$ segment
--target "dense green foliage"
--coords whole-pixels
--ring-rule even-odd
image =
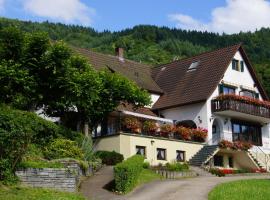
[[[34,111],[41,108],[48,116],[60,117],[65,125],[78,130],[84,128],[87,135],[87,124],[92,128],[104,118],[107,114],[111,112],[122,102],[132,103],[141,106],[150,104],[150,98],[146,91],[142,90],[135,83],[130,81],[118,74],[107,71],[96,72],[85,58],[75,54],[64,42],[50,42],[48,35],[43,32],[35,32],[27,33],[13,26],[0,29],[0,91],[1,95],[0,102],[4,103],[16,108],[29,111]]]
[[[269,61],[270,53],[269,49],[270,43],[270,28],[263,28],[253,33],[249,32],[230,35],[220,35],[213,33],[194,31],[189,31],[177,29],[172,29],[165,27],[161,27],[142,25],[116,32],[112,32],[108,31],[98,32],[91,28],[60,24],[55,24],[46,22],[42,23],[24,22],[2,18],[0,21],[0,27],[15,26],[27,32],[38,31],[42,31],[47,32],[51,39],[56,40],[62,40],[72,45],[85,48],[90,48],[100,52],[114,54],[114,48],[120,46],[125,48],[125,57],[129,58],[136,61],[140,61],[151,64],[159,64],[186,57],[206,51],[242,42],[264,85],[269,95],[270,93],[270,66]],[[15,48],[19,44],[13,44]]]
[[[46,148],[45,152],[44,153],[46,158],[51,160],[52,159],[68,158],[72,158],[80,160],[84,159],[83,158],[83,152],[82,150],[74,141],[66,139],[56,138],[58,139],[53,140]]]
[[[121,163],[117,164],[114,168],[115,187],[116,191],[123,193],[126,193],[132,190],[136,185],[138,181],[140,175],[143,169],[143,167],[144,157],[139,155],[134,155]]]
[[[21,187],[15,186],[11,187],[1,186],[0,184],[0,200],[53,200],[85,200],[85,199],[82,195],[68,192],[62,192],[54,190],[47,189],[33,188]]]
[[[110,152],[111,151],[97,151],[95,154],[95,156],[101,159],[103,164],[110,165],[115,165],[122,162],[124,159],[123,155],[114,151]]]
[[[255,179],[251,180],[243,180],[226,183],[221,184],[214,188],[209,194],[209,200],[264,200],[269,199],[270,193],[269,186],[270,188],[270,182],[268,179],[262,180],[258,180]]]
[[[0,180],[12,178],[14,170],[18,164],[22,159],[31,143],[35,143],[41,146],[45,144],[53,138],[60,137],[62,132],[62,128],[58,126],[51,122],[45,120],[39,117],[34,113],[16,110],[10,108],[2,105],[0,108]]]

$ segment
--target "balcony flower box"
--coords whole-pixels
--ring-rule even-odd
[[[232,142],[225,140],[223,140],[219,142],[219,147],[225,149],[229,149],[243,151],[247,151],[251,148],[252,148],[253,145],[251,143],[244,141],[236,141]]]

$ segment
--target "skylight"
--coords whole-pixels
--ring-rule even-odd
[[[197,69],[200,63],[200,61],[194,61],[196,62],[192,62],[188,69],[188,71],[193,71]]]

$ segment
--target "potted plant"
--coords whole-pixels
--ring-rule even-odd
[[[148,120],[144,122],[143,125],[143,130],[147,133],[153,135],[155,132],[156,134],[156,132],[158,128],[158,126],[155,121],[152,121]]]
[[[234,146],[232,142],[225,140],[221,140],[218,145],[219,145],[220,148],[227,149],[225,148],[229,149],[233,147]]]
[[[135,133],[140,133],[141,131],[141,123],[137,118],[133,117],[126,117],[124,120],[123,124],[127,130],[128,130]]]
[[[185,128],[187,127],[179,126],[181,127],[177,127],[175,131],[176,137],[183,140],[191,140],[192,136],[192,130],[189,128]]]
[[[193,140],[197,142],[205,142],[206,139],[208,134],[208,130],[203,128],[202,128],[198,127],[200,128],[194,129],[192,131]]]
[[[161,136],[166,137],[167,137],[172,133],[173,133],[175,129],[174,125],[170,124],[163,124],[162,126],[161,124],[160,130]]]

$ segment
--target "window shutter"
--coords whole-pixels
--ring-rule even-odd
[[[233,58],[232,63],[232,69],[235,70],[236,70],[236,62]]]
[[[255,98],[258,99],[259,99],[259,93],[255,93]]]
[[[244,62],[242,61],[240,62],[241,66],[241,72],[244,72]]]
[[[221,83],[219,86],[219,94],[223,94],[223,85]]]

